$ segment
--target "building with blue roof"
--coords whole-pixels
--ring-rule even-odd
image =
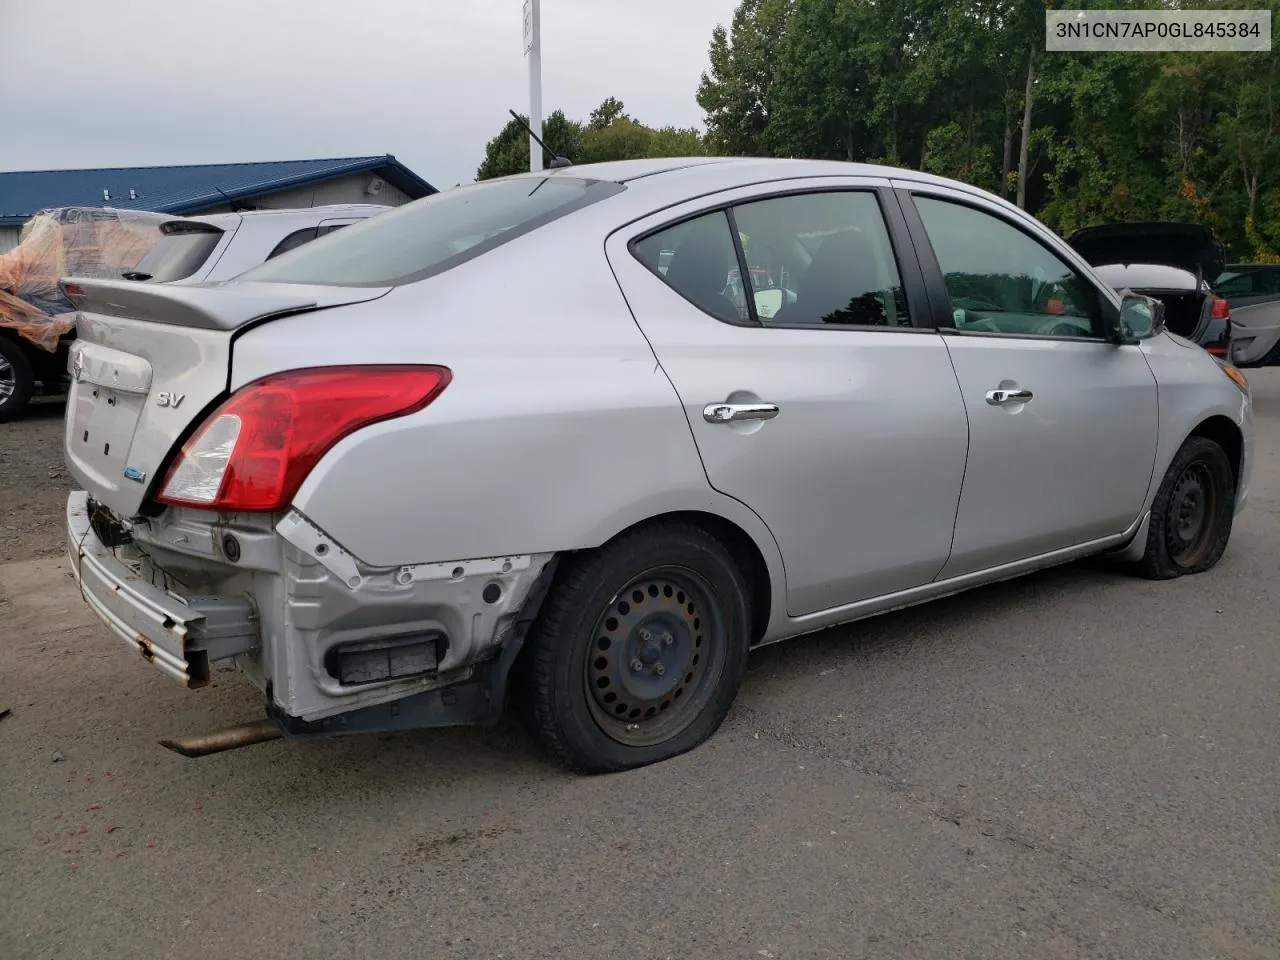
[[[0,172],[0,253],[17,245],[21,226],[40,210],[54,207],[83,206],[150,211],[178,215],[196,215],[248,209],[278,209],[349,203],[371,203],[395,206],[435,193],[437,189],[390,155],[249,163]]]

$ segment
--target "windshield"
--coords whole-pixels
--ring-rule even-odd
[[[568,213],[625,189],[620,184],[560,176],[489,181],[461,187],[427,197],[320,238],[241,274],[243,280],[348,286],[392,286],[415,281],[451,268]]]
[[[127,279],[143,281],[170,282],[187,278],[200,269],[219,242],[223,232],[215,227],[201,225],[188,227],[184,225],[177,227],[167,227],[165,234],[135,266],[121,274]]]

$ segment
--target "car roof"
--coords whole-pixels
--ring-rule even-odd
[[[240,211],[239,215],[245,218],[267,218],[283,215],[301,215],[311,213],[319,213],[327,216],[344,215],[371,215],[393,209],[390,205],[350,203],[344,204],[318,205],[304,208],[286,208],[260,209]]]
[[[945,188],[989,202],[1007,211],[1009,215],[1043,228],[1033,217],[998,196],[965,183],[909,169],[881,165],[823,160],[745,157],[688,157],[620,161],[556,168],[534,173],[520,173],[501,179],[508,181],[572,178],[619,183],[627,189],[592,207],[595,213],[585,215],[627,222],[673,205],[731,190],[760,185],[785,187],[786,181],[843,177],[858,177],[902,181]]]
[[[503,179],[538,178],[561,176],[609,181],[626,184],[641,179],[658,177],[667,182],[684,177],[705,173],[708,167],[714,166],[714,172],[730,180],[743,178],[747,183],[765,179],[811,176],[855,176],[903,179],[961,188],[971,192],[980,192],[970,185],[910,169],[873,164],[788,158],[738,157],[676,157],[602,162],[548,169],[543,171],[515,174]]]
[[[340,217],[373,216],[394,208],[386,205],[353,203],[344,204],[320,205],[302,208],[276,208],[187,216],[175,216],[166,222],[200,222],[227,229],[242,221],[256,222],[277,219],[289,219],[307,222]]]

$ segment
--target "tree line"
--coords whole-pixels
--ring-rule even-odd
[[[1099,222],[1156,219],[1188,220],[1213,226],[1234,258],[1280,261],[1280,66],[1277,53],[1046,53],[1044,1],[1038,0],[741,0],[728,27],[716,26],[696,98],[705,114],[706,131],[647,128],[625,114],[621,103],[610,97],[582,124],[553,113],[545,126],[547,146],[577,163],[637,156],[704,154],[803,157],[869,162],[916,168],[972,183],[1016,202],[1061,234]],[[528,135],[513,122],[491,141],[478,178],[528,169]],[[1174,1],[1107,0],[1087,6],[1140,9],[1182,6]],[[1194,8],[1240,9],[1239,0],[1196,0]],[[1280,11],[1280,0],[1263,0],[1247,6]]]
[[[569,119],[562,110],[556,110],[545,118],[540,136],[546,148],[543,159],[544,169],[558,155],[569,159],[575,164],[653,157],[705,155],[708,151],[703,137],[698,130],[670,126],[655,128],[644,125],[627,114],[623,102],[608,96],[583,123]],[[527,130],[528,116],[522,115],[519,121],[512,119],[486,146],[485,156],[475,178],[481,180],[527,171],[530,167],[530,144]]]

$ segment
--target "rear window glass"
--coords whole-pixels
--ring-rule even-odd
[[[143,281],[168,282],[184,279],[192,275],[202,267],[222,237],[222,231],[215,229],[181,229],[166,233],[136,265],[124,274],[125,278]]]
[[[456,188],[427,197],[322,237],[241,274],[242,280],[349,286],[390,286],[411,282],[448,269],[575,210],[623,190],[621,184],[561,176],[488,181]]]
[[[295,231],[284,238],[268,255],[266,259],[270,260],[274,258],[299,247],[317,238],[320,229],[316,227],[310,227]]]

